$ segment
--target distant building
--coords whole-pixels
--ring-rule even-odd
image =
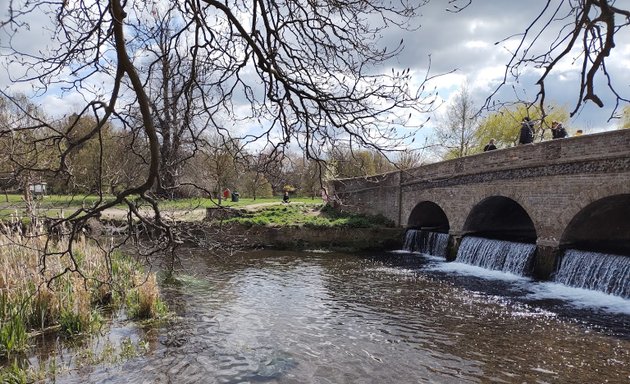
[[[45,182],[41,182],[39,183],[35,183],[29,184],[29,191],[35,196],[40,196],[42,197],[47,195],[47,183]]]

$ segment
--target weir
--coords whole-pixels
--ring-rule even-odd
[[[600,291],[625,298],[630,300],[630,257],[586,251],[568,249],[562,258],[557,271],[553,279],[556,282],[574,287]]]
[[[624,298],[630,300],[630,256],[626,256],[587,251],[568,249],[561,258],[556,269],[551,278],[554,282],[573,287],[599,291]],[[521,276],[532,276],[537,251],[535,244],[525,243],[472,236],[466,236],[461,239],[454,261],[487,269],[510,273]],[[403,250],[444,257],[448,254],[449,234],[411,229],[406,232]]]
[[[446,258],[448,246],[449,236],[447,233],[434,232],[423,230],[409,229],[406,233],[403,249],[412,252],[418,252]]]
[[[523,276],[530,274],[532,267],[534,255],[536,248],[535,244],[522,243],[500,240],[489,239],[471,236],[468,236],[463,238],[459,247],[455,261],[476,266],[492,270],[501,271]]]

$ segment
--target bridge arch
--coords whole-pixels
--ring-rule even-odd
[[[525,209],[517,202],[509,197],[501,196],[491,196],[482,200],[473,207],[467,217],[463,227],[463,233],[466,234],[489,238],[522,242],[535,243],[537,238],[536,230],[532,219]]]
[[[413,208],[408,218],[407,227],[415,229],[427,229],[436,232],[448,233],[450,226],[448,218],[443,209],[436,203],[429,201],[422,201]]]
[[[568,224],[562,236],[560,243],[561,248],[571,248],[626,255],[630,256],[630,194],[618,194],[599,199],[589,204],[578,212]]]

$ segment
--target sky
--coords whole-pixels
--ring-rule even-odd
[[[431,115],[432,121],[425,132],[430,132],[431,124],[438,124],[450,100],[463,83],[467,83],[476,105],[481,106],[487,98],[503,80],[506,63],[511,59],[510,50],[514,50],[517,39],[509,37],[522,32],[543,8],[547,0],[510,1],[476,0],[462,11],[455,13],[446,11],[447,6],[453,7],[453,3],[442,0],[432,0],[420,10],[422,14],[418,21],[421,27],[414,31],[403,31],[393,28],[384,32],[382,45],[394,46],[403,38],[405,50],[394,60],[387,63],[390,67],[407,68],[420,79],[426,73],[429,59],[431,63],[430,75],[446,74],[436,78],[431,85],[435,86],[444,105]],[[589,133],[615,128],[618,121],[609,121],[614,103],[613,95],[601,86],[601,94],[606,107],[600,108],[589,103],[565,124],[570,133],[580,128]],[[549,78],[547,86],[548,100],[572,110],[576,104],[579,67],[579,63],[564,62]],[[621,95],[630,96],[630,33],[623,31],[617,35],[617,46],[607,64],[613,80]],[[529,68],[516,84],[512,81],[497,94],[495,101],[511,101],[516,99],[515,90],[521,99],[530,100],[534,98],[538,90],[535,84],[540,70]],[[71,113],[83,104],[82,95],[52,92],[39,99],[49,113],[58,114]],[[32,17],[32,29],[15,41],[27,49],[38,49],[50,41],[46,31],[37,26],[38,17]],[[28,92],[29,88],[27,84],[11,85],[7,71],[1,70],[0,75],[0,88]],[[6,15],[10,0],[0,0],[0,19]],[[542,35],[539,47],[547,47],[549,35]],[[0,45],[6,44],[6,35],[0,34]],[[458,0],[454,4],[466,4],[464,0]],[[561,0],[552,1],[561,4]],[[625,0],[616,2],[622,4]]]
[[[445,2],[434,2],[424,9],[420,28],[406,45],[406,50],[398,59],[401,65],[419,69],[427,60],[427,55],[431,55],[432,73],[444,73],[455,70],[452,74],[437,79],[439,92],[448,101],[463,82],[467,82],[476,104],[481,105],[503,80],[506,65],[509,61],[517,39],[509,39],[499,44],[495,43],[522,32],[544,7],[546,0],[511,1],[473,0],[472,4],[459,13],[444,12]],[[578,94],[580,62],[574,63],[564,61],[550,76],[546,85],[547,99],[565,107],[570,111],[574,109]],[[593,132],[616,127],[617,120],[609,121],[614,105],[613,95],[603,85],[600,92],[606,107],[600,108],[589,102],[564,126]],[[630,74],[627,69],[630,65],[630,35],[627,30],[616,36],[617,47],[608,61],[608,70],[612,73],[613,83],[626,97],[630,96]],[[511,101],[516,99],[513,89],[518,90],[518,97],[523,100],[533,100],[538,92],[537,82],[540,71],[531,68],[523,74],[518,84],[508,79],[509,84],[495,97],[496,101]],[[542,48],[548,47],[550,34],[546,34],[538,47]]]

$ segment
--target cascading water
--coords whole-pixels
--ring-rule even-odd
[[[563,284],[574,287],[600,291],[625,298],[630,298],[630,257],[593,252],[574,250],[567,250],[562,260],[554,277],[554,281]]]
[[[536,247],[535,244],[521,243],[468,236],[462,239],[455,261],[481,267],[492,270],[507,272],[518,275],[527,275],[531,267]]]
[[[403,248],[404,250],[412,252],[418,252],[428,254],[435,256],[446,257],[448,245],[449,235],[445,233],[432,232],[423,230],[415,230],[411,229],[406,232],[405,241]]]

